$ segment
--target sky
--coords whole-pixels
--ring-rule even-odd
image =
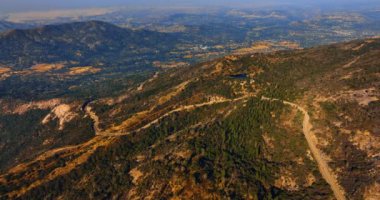
[[[0,0],[0,14],[3,14],[15,12],[40,11],[51,10],[96,7],[106,7],[129,6],[159,6],[163,7],[168,6],[210,6],[241,6],[284,5],[311,6],[319,6],[330,7],[328,6],[339,7],[349,6],[353,7],[369,5],[369,4],[380,5],[380,0]]]

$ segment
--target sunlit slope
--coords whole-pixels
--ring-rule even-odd
[[[157,199],[162,198],[197,199],[335,199],[355,199],[376,198],[378,188],[376,181],[379,177],[378,163],[379,143],[379,86],[380,40],[376,39],[365,40],[301,50],[227,57],[189,67],[164,71],[120,94],[92,100],[81,109],[71,111],[83,118],[92,122],[93,137],[79,144],[54,148],[8,169],[0,176],[2,198],[55,198],[62,197],[70,199],[97,198]],[[63,124],[63,130],[76,129]],[[58,130],[60,126],[54,126],[52,130]]]

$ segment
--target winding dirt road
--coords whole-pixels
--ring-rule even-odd
[[[346,200],[345,193],[339,184],[334,174],[328,165],[326,160],[323,154],[317,147],[317,142],[312,132],[312,125],[310,121],[310,117],[307,111],[302,107],[294,103],[277,99],[272,98],[262,97],[262,100],[271,101],[280,101],[287,105],[295,108],[302,112],[304,116],[303,123],[303,132],[306,139],[309,147],[317,163],[320,172],[322,176],[325,180],[330,186],[337,200]],[[160,120],[174,113],[184,111],[191,110],[197,108],[211,105],[221,103],[238,101],[249,97],[252,95],[248,95],[233,99],[219,99],[197,104],[187,105],[181,106],[170,111],[162,115],[156,119],[137,129],[133,131],[133,132],[137,132],[148,128],[155,124],[159,123]],[[91,117],[94,122],[94,127],[96,135],[108,137],[113,136],[119,136],[128,135],[132,132],[111,132],[103,131],[99,128],[99,117],[92,110],[90,106],[87,106],[86,109],[87,114]]]
[[[96,134],[96,135],[100,135],[98,133],[102,132],[101,131],[101,129],[99,127],[100,122],[99,118],[96,114],[96,113],[92,111],[92,106],[91,108],[88,104],[85,109],[86,113],[87,113],[94,123],[93,127]]]
[[[265,97],[262,97],[262,100],[273,101],[280,101],[284,103],[285,105],[289,105],[297,109],[302,112],[304,116],[303,123],[303,132],[313,156],[316,161],[318,165],[319,170],[322,176],[325,180],[330,186],[337,200],[344,200],[346,199],[344,190],[342,189],[337,180],[334,174],[328,165],[326,159],[325,161],[323,153],[317,148],[317,142],[313,136],[312,129],[312,125],[310,122],[310,117],[307,111],[302,107],[294,103],[278,99],[274,99]]]
[[[211,105],[222,103],[239,101],[247,98],[251,96],[250,95],[246,95],[246,96],[239,97],[234,99],[219,99],[197,104],[187,105],[181,106],[170,111],[169,111],[152,121],[142,127],[130,132],[109,132],[101,130],[99,127],[100,122],[98,117],[95,112],[93,112],[91,107],[89,106],[86,107],[86,112],[94,122],[94,129],[97,136],[107,136],[105,137],[114,136],[119,136],[128,135],[132,132],[138,132],[142,130],[146,129],[157,123],[162,119],[174,113],[179,112],[190,110]]]

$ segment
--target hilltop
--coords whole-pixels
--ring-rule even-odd
[[[162,198],[203,199],[331,199],[335,197],[362,199],[378,197],[379,161],[380,71],[380,39],[374,38],[299,50],[229,56],[191,66],[161,71],[142,81],[133,83],[120,92],[88,100],[71,98],[61,98],[30,102],[29,106],[17,102],[1,101],[1,125],[4,129],[1,153],[2,169],[0,194],[2,198],[65,198],[72,199],[97,198],[158,199]],[[29,123],[13,126],[22,119],[28,119]],[[129,80],[120,79],[119,84]]]

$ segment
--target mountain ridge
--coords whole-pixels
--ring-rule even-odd
[[[59,131],[59,117],[45,124],[38,123],[48,115],[52,115],[56,109],[32,109],[43,113],[35,117],[40,130],[49,128],[52,133],[66,133],[63,137],[72,137],[67,133],[92,134],[79,143],[53,145],[42,153],[6,170],[0,177],[3,187],[0,193],[2,198],[13,197],[23,199],[50,197],[63,197],[71,199],[96,198],[118,198],[139,199],[148,197],[155,198],[171,198],[198,199],[211,198],[272,199],[333,199],[333,192],[320,173],[303,133],[310,130],[310,125],[304,122],[309,116],[313,126],[312,132],[318,149],[332,159],[325,160],[348,199],[363,199],[376,196],[377,186],[376,181],[380,175],[377,170],[379,146],[378,140],[380,104],[379,77],[380,39],[370,39],[361,40],[316,47],[302,50],[227,56],[223,58],[178,69],[170,69],[159,73],[120,94],[85,102],[81,99],[72,99],[60,104],[68,105],[76,117],[62,123],[63,132]],[[308,115],[290,107],[290,102],[304,109]],[[79,133],[73,124],[83,124]],[[279,101],[264,101],[262,97]],[[94,131],[102,130],[97,136]]]
[[[171,34],[166,34],[144,30],[132,30],[118,27],[109,23],[98,21],[90,21],[88,22],[77,22],[54,25],[46,25],[41,27],[25,30],[14,30],[0,33],[0,44],[3,48],[0,49],[0,62],[5,65],[31,65],[35,62],[55,62],[69,60],[75,61],[90,62],[102,61],[107,60],[104,56],[123,56],[136,54],[138,52],[150,54],[155,53],[146,49],[151,48],[160,47],[157,49],[165,51],[167,46],[169,46],[169,39],[172,45],[175,39]],[[144,48],[146,52],[140,51]]]

